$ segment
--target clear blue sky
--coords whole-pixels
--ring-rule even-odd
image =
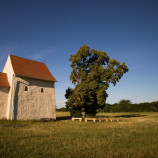
[[[13,54],[22,57],[44,62],[58,81],[56,84],[56,101],[57,107],[61,107],[65,106],[65,91],[68,86],[73,87],[73,86],[69,80],[69,76],[71,71],[70,64],[68,60],[71,54],[75,54],[79,48],[85,44],[95,49],[107,52],[109,56],[122,62],[124,61],[129,68],[129,72],[125,74],[118,84],[115,87],[111,85],[108,90],[109,96],[107,100],[108,103],[115,103],[122,99],[129,99],[134,103],[157,101],[158,99],[158,26],[158,0],[77,0],[0,0],[0,71],[2,71],[8,55],[9,51]]]

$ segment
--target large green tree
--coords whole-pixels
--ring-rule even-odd
[[[121,63],[115,59],[110,59],[110,57],[105,52],[92,49],[91,50],[89,46],[83,45],[85,46],[80,47],[77,53],[73,55],[71,55],[69,61],[71,61],[71,63],[72,71],[70,75],[70,79],[75,86],[75,88],[74,89],[68,88],[66,91],[65,97],[68,99],[67,103],[67,107],[72,110],[84,111],[89,114],[96,114],[98,108],[103,108],[105,107],[105,103],[107,96],[107,92],[106,92],[111,82],[114,85],[120,80],[124,73],[125,73],[129,70],[128,69],[125,63]]]

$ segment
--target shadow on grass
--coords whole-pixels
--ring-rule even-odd
[[[65,116],[61,117],[56,117],[56,121],[69,120],[71,119],[71,116]]]
[[[0,127],[23,127],[34,124],[34,123],[41,122],[40,120],[28,120],[28,121],[14,120],[10,121],[12,120],[0,120]]]
[[[71,118],[71,116],[59,116],[61,117],[56,117],[56,121],[55,119],[48,119],[50,118],[46,119],[48,118],[44,118],[43,117],[42,122],[52,122],[57,121],[70,120]]]
[[[123,115],[109,116],[98,116],[95,118],[112,118],[110,117],[115,118],[126,118],[139,117],[143,117],[148,115],[140,114],[130,114],[128,115]],[[60,117],[56,117],[56,121],[69,120],[71,120],[71,116],[64,116]]]
[[[63,116],[61,117],[56,117],[56,120],[52,119],[47,119],[47,118],[39,120],[30,120],[24,121],[12,120],[14,121],[8,120],[0,120],[0,127],[14,127],[12,128],[17,127],[23,127],[37,123],[44,123],[49,122],[60,121],[67,120],[71,120],[71,116]]]
[[[126,118],[139,117],[143,117],[148,115],[140,114],[130,114],[128,115],[123,115],[109,116],[96,116],[96,118]],[[69,120],[71,120],[71,116],[65,116],[61,117],[56,117],[56,121]]]
[[[0,120],[0,127],[22,127],[33,124],[33,123],[42,122],[58,121],[69,120],[71,120],[71,116],[63,116],[61,117],[56,117],[56,120],[42,120],[44,121],[40,120],[24,121],[12,121],[4,120]],[[115,118],[126,118],[139,117],[143,117],[148,115],[138,114],[130,114],[128,115],[124,115],[108,116],[98,116],[95,118],[112,118],[110,117]]]
[[[139,117],[143,117],[148,115],[138,114],[130,114],[128,115],[124,115],[110,116],[98,116],[100,117],[111,118],[109,117],[118,118],[122,118],[120,117],[125,118]]]

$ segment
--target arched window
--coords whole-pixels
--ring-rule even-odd
[[[42,89],[41,87],[41,93],[45,92],[44,91],[43,87]]]
[[[28,91],[28,87],[26,85],[25,87],[25,91]]]

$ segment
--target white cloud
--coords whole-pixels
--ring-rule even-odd
[[[30,59],[38,61],[41,61],[48,57],[50,54],[54,54],[56,51],[57,50],[53,47],[49,47],[51,48],[47,48],[40,50],[35,51],[30,57]]]
[[[30,58],[30,59],[38,61],[42,60],[44,58],[44,54],[40,53],[35,53],[31,55]]]

